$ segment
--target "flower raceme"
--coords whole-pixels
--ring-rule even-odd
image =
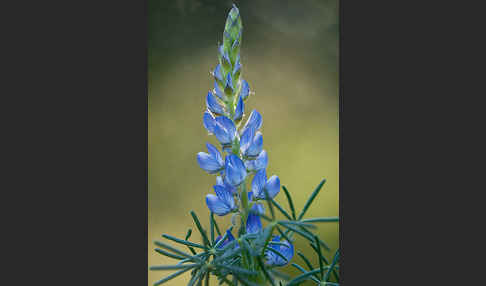
[[[265,209],[259,201],[267,199],[266,194],[272,199],[280,192],[280,181],[278,176],[274,175],[267,180],[266,169],[268,165],[268,154],[263,148],[263,135],[260,130],[263,122],[261,114],[256,110],[252,110],[243,127],[239,128],[240,122],[244,117],[245,101],[250,97],[250,87],[247,81],[241,78],[242,66],[240,61],[239,48],[241,41],[241,22],[238,9],[234,6],[228,16],[223,37],[223,44],[219,46],[218,55],[219,61],[212,73],[214,77],[214,88],[207,93],[206,100],[206,109],[203,115],[203,125],[209,133],[214,135],[220,144],[222,153],[214,146],[207,142],[207,148],[209,153],[199,152],[196,157],[200,167],[208,173],[217,175],[214,193],[206,195],[206,204],[210,211],[219,216],[224,216],[230,213],[234,212],[244,216],[245,226],[244,231],[248,234],[257,234],[261,232],[262,226],[260,215],[265,213]],[[267,253],[267,264],[279,266],[285,265],[281,257],[275,257]],[[246,191],[247,179],[253,174],[250,193]],[[224,245],[235,239],[229,230]],[[246,207],[241,199],[243,195],[248,197]],[[285,252],[279,244],[276,249]],[[221,154],[225,155],[224,161]]]
[[[237,24],[241,22],[238,10],[235,6],[230,12],[225,28],[223,44],[219,46],[219,61],[212,73],[214,77],[214,88],[207,93],[206,100],[206,110],[203,114],[203,125],[209,133],[214,135],[221,145],[222,152],[226,154],[224,161],[222,155],[216,147],[207,143],[208,153],[200,152],[197,156],[198,163],[203,170],[210,174],[217,174],[216,184],[213,188],[215,193],[206,195],[206,203],[210,211],[219,216],[224,216],[232,212],[247,214],[245,228],[246,232],[252,234],[260,233],[262,227],[261,217],[256,213],[264,214],[265,210],[262,204],[258,203],[259,200],[265,200],[265,191],[272,199],[278,194],[280,187],[280,179],[275,175],[267,180],[266,171],[268,164],[268,154],[263,148],[263,134],[260,130],[263,122],[261,113],[253,109],[243,127],[238,130],[239,123],[244,117],[245,102],[251,93],[249,83],[241,78],[242,66],[240,61],[239,48],[241,41],[241,29]],[[241,200],[242,192],[246,189],[247,179],[254,173],[251,192],[246,193],[251,204],[246,211]]]

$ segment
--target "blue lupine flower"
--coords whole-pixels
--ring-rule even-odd
[[[224,163],[222,157],[220,153],[216,147],[209,143],[206,144],[209,154],[204,152],[199,152],[197,155],[197,160],[200,167],[210,174],[213,174],[218,172],[222,170],[224,166]]]
[[[224,116],[220,116],[215,119],[215,121],[216,121],[214,125],[213,132],[216,137],[221,144],[224,145],[231,145],[234,140],[236,136],[236,128],[232,120]]]
[[[256,171],[267,168],[268,162],[268,158],[267,153],[264,149],[257,157],[256,159],[252,160],[247,160],[245,161],[245,165],[248,171]]]
[[[218,246],[218,249],[220,249],[222,248],[232,241],[236,240],[230,231],[230,230],[228,230],[226,231],[227,235],[226,239]],[[215,239],[215,243],[218,243],[222,236],[220,235]],[[238,246],[240,245],[236,244],[236,248],[240,247]]]
[[[242,153],[245,157],[256,157],[261,153],[263,146],[263,140],[261,132],[257,132],[256,135],[253,127],[248,127],[243,133],[241,137],[240,144],[240,149]]]
[[[226,113],[225,112],[223,107],[218,101],[211,91],[209,91],[207,95],[206,102],[207,108],[212,112],[218,115],[222,115]]]
[[[216,121],[214,117],[209,111],[205,111],[203,115],[203,124],[210,134],[214,134],[214,130],[216,125]]]
[[[250,94],[250,90],[249,85],[247,81],[243,79],[241,84],[240,97],[242,97],[243,100],[246,100]]]
[[[269,179],[267,181],[266,170],[261,168],[255,175],[252,182],[252,191],[255,197],[259,199],[265,199],[265,190],[267,191],[270,199],[272,199],[279,193],[280,187],[280,181],[278,176],[274,175]]]
[[[292,258],[294,254],[294,248],[291,242],[286,241],[282,241],[287,245],[273,244],[269,243],[269,247],[270,247],[276,250],[284,256],[287,260],[287,262],[281,257],[273,252],[267,250],[265,253],[266,259],[265,263],[268,265],[273,266],[283,266],[287,264]],[[281,240],[280,236],[276,236],[271,240],[274,242],[281,242]]]
[[[236,188],[225,181],[221,176],[217,176],[216,179],[216,185],[219,185],[224,187],[229,190],[234,194],[237,192],[237,188]]]
[[[246,225],[246,229],[247,233],[253,234],[258,232],[262,229],[262,225],[261,220],[259,215],[257,214],[250,213],[248,216]],[[253,205],[253,206],[251,209],[252,211],[259,212],[257,205]]]
[[[256,110],[253,110],[250,115],[246,123],[241,132],[241,135],[248,128],[252,127],[255,131],[259,130],[262,124],[262,117],[260,113]]]
[[[209,209],[214,213],[220,216],[223,216],[233,211],[236,207],[234,200],[233,195],[231,191],[224,187],[219,185],[215,185],[214,188],[216,195],[210,194],[206,195],[206,203]]]
[[[241,97],[240,97],[236,107],[234,118],[234,121],[237,122],[241,120],[243,116],[244,110],[244,103]]]
[[[247,175],[246,167],[245,166],[242,160],[237,156],[233,154],[229,154],[231,155],[226,156],[225,165],[225,182],[233,186],[237,186],[241,184],[245,179]]]

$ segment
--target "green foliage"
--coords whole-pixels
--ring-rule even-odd
[[[195,252],[191,254],[175,248],[164,242],[156,241],[155,245],[159,247],[154,250],[162,255],[178,260],[178,264],[162,266],[152,266],[149,270],[156,271],[179,270],[172,274],[154,283],[154,285],[160,285],[190,270],[192,278],[187,285],[199,285],[204,281],[208,285],[210,275],[215,276],[220,284],[233,285],[264,285],[268,283],[273,286],[277,285],[298,285],[308,280],[312,281],[318,285],[340,285],[329,281],[333,274],[335,281],[340,281],[336,270],[339,269],[339,248],[335,253],[330,264],[322,252],[321,246],[328,250],[326,244],[317,236],[310,231],[316,228],[315,223],[323,223],[338,222],[338,217],[310,218],[304,220],[304,215],[314,201],[325,181],[324,179],[310,196],[296,220],[281,206],[271,199],[266,200],[269,208],[277,207],[288,220],[279,220],[275,218],[274,214],[270,217],[259,215],[269,221],[260,234],[245,234],[221,247],[229,234],[226,232],[219,240],[215,240],[215,230],[220,234],[213,214],[209,212],[210,230],[211,236],[207,237],[207,230],[202,226],[196,213],[192,211],[190,213],[204,243],[202,244],[189,240],[193,231],[190,228],[184,240],[164,233],[162,237],[174,243],[189,247]],[[270,245],[285,245],[285,242],[269,241],[273,234],[280,234],[289,241],[294,241],[293,235],[297,234],[304,239],[308,240],[318,259],[319,264],[316,268],[311,264],[310,260],[297,250],[298,256],[303,260],[307,269],[296,263],[290,264],[302,273],[292,279],[274,268],[265,264],[265,253],[269,251],[287,261],[286,257]],[[293,205],[291,196],[287,189],[289,205]],[[290,213],[296,213],[292,209]]]

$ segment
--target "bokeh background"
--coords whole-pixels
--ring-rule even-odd
[[[339,160],[338,111],[338,0],[278,0],[242,1],[206,0],[149,0],[148,85],[149,98],[148,127],[149,172],[148,191],[148,265],[159,265],[175,262],[154,252],[153,241],[161,239],[162,232],[184,238],[188,228],[195,228],[188,212],[195,210],[204,224],[208,225],[208,211],[204,201],[205,195],[211,193],[215,178],[199,168],[195,158],[198,151],[205,151],[205,141],[217,145],[214,136],[208,136],[202,124],[202,115],[205,108],[205,95],[213,86],[213,80],[209,73],[217,64],[217,44],[221,41],[225,20],[233,2],[239,7],[244,27],[241,55],[243,77],[249,82],[251,90],[255,92],[246,103],[246,116],[255,108],[262,114],[264,146],[269,156],[268,176],[277,174],[293,196],[296,207],[300,210],[313,190],[324,177],[327,181],[313,205],[307,213],[307,217],[338,216],[338,164]],[[333,249],[325,255],[331,257],[338,246],[339,231],[337,222],[320,225],[318,233]],[[295,245],[318,265],[306,241],[298,237]],[[170,273],[149,271],[148,285]],[[189,279],[187,274],[170,281],[167,285],[186,285]],[[221,229],[229,226],[229,217],[217,218]],[[278,202],[287,207],[283,190],[277,197]],[[292,275],[299,273],[292,266],[281,269]],[[297,255],[291,261],[304,265]]]

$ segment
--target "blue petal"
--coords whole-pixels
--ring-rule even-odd
[[[225,112],[222,105],[218,102],[215,96],[209,91],[207,95],[206,102],[207,108],[211,111],[216,114],[223,115]]]
[[[242,160],[240,158],[233,154],[226,156],[225,169],[225,174],[226,172],[225,180],[230,184],[233,186],[237,186],[243,182],[247,175],[246,169],[244,164]]]
[[[218,198],[227,205],[229,209],[233,210],[236,206],[234,200],[232,192],[226,188],[220,185],[215,185],[213,188]]]
[[[243,154],[246,154],[247,150],[250,146],[254,137],[254,132],[253,128],[247,128],[242,134],[240,140],[240,149]]]
[[[217,138],[223,145],[232,143],[236,135],[236,128],[232,120],[231,120],[224,116],[220,116],[220,117],[215,118],[216,122],[214,130],[214,133]]]
[[[216,124],[214,128],[214,134],[220,143],[224,145],[228,145],[232,144],[232,142],[231,138],[226,129],[223,128],[220,124]]]
[[[214,94],[219,98],[222,100],[225,100],[226,98],[225,94],[224,96],[217,82],[216,80],[214,83]]]
[[[265,214],[265,209],[263,205],[259,203],[257,203],[252,206],[252,210],[260,214]]]
[[[220,153],[218,149],[213,145],[209,143],[206,143],[206,145],[210,155],[221,165],[221,168],[224,164],[224,162]]]
[[[229,243],[235,240],[235,239],[230,230],[228,230],[226,231],[227,235],[226,239],[218,246],[218,249],[220,249],[227,245]],[[217,242],[223,237],[219,236],[218,236],[215,241],[215,243],[219,243]],[[239,246],[237,243],[235,248],[238,248]]]
[[[244,130],[251,127],[252,128],[255,130],[259,130],[262,124],[262,117],[258,111],[257,110],[253,110],[248,119],[243,129]]]
[[[213,156],[204,152],[199,152],[197,155],[197,161],[200,167],[204,170],[210,174],[212,174],[216,173],[220,170],[222,169],[223,165],[218,162]]]
[[[266,182],[265,186],[265,190],[266,189],[269,195],[272,199],[279,193],[280,189],[280,181],[278,177],[279,176],[274,175]]]
[[[268,246],[276,250],[282,254],[287,260],[287,263],[284,259],[272,252],[267,250],[265,253],[266,257],[266,263],[267,265],[276,266],[283,266],[289,263],[290,261],[293,257],[294,253],[294,248],[293,246],[290,242],[286,241],[282,241],[287,245],[279,245],[271,244]],[[271,240],[274,242],[281,242],[280,236],[276,236]]]
[[[245,156],[251,157],[255,157],[259,155],[262,150],[263,146],[263,140],[261,132],[257,132],[251,143],[245,153]],[[248,128],[251,129],[253,128]]]
[[[244,111],[244,103],[241,97],[240,97],[236,107],[234,118],[234,121],[240,121],[242,119]]]
[[[226,204],[215,195],[209,193],[206,197],[206,203],[209,209],[214,213],[220,216],[223,216],[229,213],[231,210]]]
[[[253,167],[255,171],[261,170],[266,168],[268,164],[268,158],[267,153],[264,149],[260,154],[253,162]]]
[[[247,81],[243,79],[240,93],[240,97],[244,100],[246,100],[248,98],[250,91],[249,85]]]
[[[255,175],[252,181],[252,191],[255,197],[262,199],[264,199],[265,195],[263,191],[265,184],[267,180],[266,174],[266,170],[264,169],[260,169]]]
[[[246,228],[247,233],[253,234],[258,232],[262,229],[262,225],[261,220],[259,215],[253,214],[249,214],[248,217],[247,221]]]
[[[216,181],[216,185],[220,185],[220,186],[224,187],[234,194],[237,192],[237,188],[236,188],[225,182],[221,176],[217,176]]]
[[[223,82],[223,76],[221,66],[222,65],[218,64],[215,69],[213,73],[213,76],[216,78],[214,79],[221,81],[219,82]]]
[[[203,124],[204,126],[208,131],[209,132],[214,134],[214,131],[216,123],[215,118],[207,111],[205,111],[203,117]]]

